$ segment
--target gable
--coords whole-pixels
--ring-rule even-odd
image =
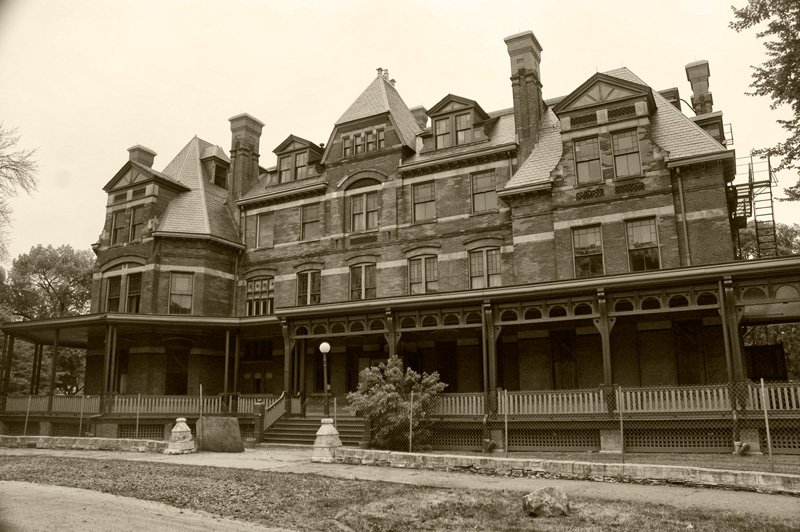
[[[566,110],[577,108],[585,107],[601,103],[605,103],[613,101],[638,96],[634,92],[602,82],[599,82],[585,92],[570,106]]]
[[[113,183],[111,189],[117,189],[141,183],[151,179],[151,175],[145,173],[134,167],[132,167]]]
[[[649,87],[599,73],[594,75],[566,97],[553,106],[553,111],[559,114],[601,105],[606,105],[613,102],[637,98],[647,99],[649,111],[655,110],[655,104],[652,91]]]
[[[310,148],[314,151],[319,152],[320,150],[318,146],[307,140],[290,134],[280,145],[273,150],[273,153],[280,154],[298,150],[306,149]]]
[[[476,101],[451,94],[448,94],[427,112],[428,116],[433,117],[437,115],[464,109],[473,108],[479,120],[487,120],[489,116],[480,106]]]

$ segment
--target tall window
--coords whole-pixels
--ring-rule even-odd
[[[222,165],[215,165],[214,183],[217,187],[226,188],[227,182],[227,169]]]
[[[472,175],[472,201],[473,212],[478,212],[497,209],[497,198],[495,184],[495,178],[494,171],[489,171]]]
[[[376,297],[376,269],[375,264],[364,264],[354,266],[350,268],[350,300],[372,299]]]
[[[127,292],[126,313],[139,313],[140,311],[141,288],[142,280],[142,273],[134,273],[127,276]]]
[[[129,241],[139,241],[142,237],[142,231],[144,224],[144,206],[137,206],[132,209],[131,214],[131,220]]]
[[[292,173],[291,164],[291,159],[289,156],[279,157],[279,182],[283,183],[290,181]]]
[[[600,161],[599,145],[599,141],[597,137],[581,140],[574,142],[577,180],[579,184],[601,181],[602,177]]]
[[[170,293],[169,314],[191,314],[192,310],[193,290],[193,273],[180,273],[172,272],[170,282]]]
[[[274,231],[274,213],[263,213],[258,216],[257,239],[257,248],[269,248],[273,247]]]
[[[359,155],[364,153],[364,137],[359,134],[354,135],[354,149],[355,155]]]
[[[302,234],[301,236],[302,240],[309,240],[319,238],[319,204],[314,204],[312,205],[304,205],[302,208]]]
[[[433,181],[426,183],[414,185],[413,186],[414,222],[434,219],[436,218],[435,199],[435,185]]]
[[[121,275],[107,278],[106,312],[120,312],[121,283]]]
[[[320,293],[321,287],[320,276],[320,272],[316,270],[302,272],[297,274],[297,305],[302,306],[311,305],[320,303]]]
[[[429,293],[438,291],[438,262],[436,256],[427,256],[408,260],[409,276],[409,290],[411,294]]]
[[[497,287],[502,285],[501,266],[501,257],[499,248],[491,248],[469,252],[470,280],[470,289],[476,289],[490,287]]]
[[[352,228],[353,232],[377,229],[378,223],[377,196],[377,192],[370,192],[351,196]]]
[[[612,141],[614,156],[615,177],[625,177],[641,174],[640,158],[638,144],[638,139],[636,129],[624,132],[612,134]]]
[[[112,216],[111,245],[122,244],[125,240],[125,211],[115,211]]]
[[[379,129],[378,131],[377,129],[377,149],[380,150],[384,149],[385,145],[385,133],[383,129]]]
[[[343,158],[347,158],[351,156],[351,141],[350,137],[343,137],[342,140],[343,154]]]
[[[601,226],[573,229],[573,245],[574,251],[575,273],[576,277],[588,277],[602,275],[604,271],[603,264],[603,253],[601,231]]]
[[[376,150],[376,138],[375,131],[371,131],[366,133],[366,151],[371,152]]]
[[[435,148],[437,149],[449,147],[451,145],[450,126],[450,121],[449,117],[444,119],[437,120],[434,122],[435,136]]]
[[[456,124],[456,144],[458,145],[470,142],[471,118],[471,114],[464,114],[455,116]]]
[[[638,220],[626,222],[626,228],[630,266],[630,271],[642,271],[660,269],[660,263],[656,223],[655,219],[650,219]]]
[[[304,179],[307,175],[307,152],[295,154],[295,161],[294,176],[295,180]]]
[[[274,279],[270,277],[263,277],[247,281],[246,300],[246,316],[256,316],[272,314],[274,311]]]

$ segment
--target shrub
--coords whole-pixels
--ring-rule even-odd
[[[348,399],[357,412],[366,417],[371,430],[369,447],[390,450],[409,450],[409,427],[411,430],[413,447],[418,448],[426,444],[430,438],[432,425],[431,412],[438,394],[448,385],[440,382],[438,372],[420,374],[407,367],[404,373],[402,359],[393,355],[386,363],[364,369],[360,374],[360,380],[357,391],[349,393]]]

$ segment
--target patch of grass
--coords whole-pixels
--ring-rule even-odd
[[[573,513],[568,518],[534,519],[524,514],[521,493],[474,490],[434,489],[387,483],[336,479],[318,476],[157,463],[64,458],[0,456],[0,479],[75,487],[166,503],[175,507],[199,510],[268,526],[308,530],[328,530],[340,532],[337,521],[359,532],[387,532],[489,530],[558,532],[612,530],[630,532],[646,530],[679,531],[693,530],[728,532],[759,530],[784,531],[797,530],[797,523],[742,513],[724,514],[641,503],[597,501],[585,498],[572,498]]]

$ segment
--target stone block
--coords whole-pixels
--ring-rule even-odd
[[[621,453],[623,449],[623,443],[619,430],[614,430],[600,429],[600,453]]]
[[[233,417],[204,417],[197,420],[196,425],[197,442],[197,447],[199,451],[222,452],[244,452],[244,447],[237,418]]]
[[[740,432],[740,441],[744,444],[748,444],[749,446],[748,454],[762,454],[762,451],[760,447],[760,435],[758,429],[742,429]]]
[[[565,516],[569,515],[570,507],[569,500],[562,488],[558,487],[546,487],[537,490],[523,497],[523,509],[530,515],[536,517],[552,517]]]
[[[342,447],[338,432],[333,423],[333,419],[326,418],[321,420],[321,425],[317,432],[312,457],[312,462],[325,463],[334,463],[337,450]],[[361,458],[359,457],[353,456],[353,458]]]

